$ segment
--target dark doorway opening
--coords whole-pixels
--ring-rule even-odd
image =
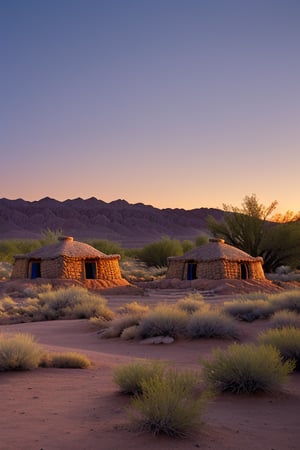
[[[248,266],[245,264],[241,264],[241,279],[244,279],[245,280],[249,278]]]
[[[187,266],[187,280],[193,280],[197,278],[196,274],[197,268],[197,263],[193,262],[189,262]]]
[[[85,274],[87,279],[96,279],[96,263],[94,262],[88,261],[86,262],[85,263]]]
[[[31,279],[33,279],[41,277],[41,266],[40,262],[32,262],[31,265]]]

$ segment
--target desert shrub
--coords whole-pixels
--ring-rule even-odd
[[[296,370],[300,370],[300,330],[293,327],[285,327],[287,328],[269,330],[266,332],[260,335],[259,340],[262,344],[275,346],[279,351],[284,361],[294,360],[296,365]]]
[[[12,272],[12,264],[11,264],[7,262],[0,262],[0,279],[4,280],[10,277]]]
[[[222,338],[238,338],[239,334],[237,326],[234,320],[224,314],[217,311],[206,311],[204,312],[200,311],[193,314],[188,323],[187,328],[187,336],[191,338],[200,338],[204,337],[209,338],[217,337]]]
[[[139,258],[145,263],[149,266],[157,266],[161,267],[163,266],[167,266],[167,258],[170,256],[178,256],[183,254],[182,247],[180,241],[173,239],[165,238],[161,240],[147,245],[139,252]]]
[[[126,340],[131,340],[137,338],[138,334],[138,325],[133,325],[126,328],[122,331],[121,336],[120,334],[121,339]]]
[[[14,255],[27,253],[39,248],[41,245],[38,240],[26,239],[19,240],[17,239],[9,239],[5,240],[0,240],[0,260],[4,262],[9,262],[7,263],[13,264],[14,260]]]
[[[273,295],[271,298],[271,302],[274,311],[283,310],[296,311],[294,312],[300,313],[300,290],[296,289],[298,290],[295,290],[285,291],[278,294]]]
[[[46,320],[54,320],[60,318],[79,318],[102,317],[106,320],[112,320],[114,313],[106,306],[107,302],[106,299],[97,294],[93,294],[86,289],[79,287],[72,287],[67,289],[63,288],[54,291],[46,292],[39,294],[39,299],[41,306],[41,310]]]
[[[278,311],[274,313],[270,320],[271,327],[274,328],[278,328],[293,327],[297,328],[298,326],[300,329],[300,315],[297,313],[293,311],[281,310],[283,311]]]
[[[175,338],[180,336],[185,333],[186,327],[188,321],[188,317],[187,313],[176,308],[170,306],[166,306],[162,305],[157,307],[142,318],[140,324],[138,332],[140,338],[145,338],[159,336],[169,336]]]
[[[130,327],[134,326],[139,325],[140,321],[140,316],[135,314],[129,314],[117,318],[111,321],[110,326],[100,331],[100,337],[103,338],[113,338],[120,337],[124,330]]]
[[[24,288],[23,293],[26,297],[31,298],[37,298],[39,293],[48,292],[52,290],[52,287],[50,283],[45,284],[30,286]]]
[[[206,303],[202,295],[201,294],[196,292],[197,293],[192,293],[181,299],[176,302],[176,307],[183,311],[187,312],[188,314],[192,314],[196,312],[197,311],[208,311],[210,308],[210,304]]]
[[[185,253],[193,249],[195,246],[193,242],[189,240],[185,240],[181,241],[182,252]]]
[[[99,332],[101,332],[105,329],[109,328],[110,324],[110,321],[105,320],[103,317],[90,317],[88,322],[91,327],[92,328]]]
[[[63,352],[61,353],[53,353],[47,354],[44,358],[41,365],[45,367],[64,368],[81,368],[79,369],[88,368],[91,364],[91,363],[88,357],[80,353],[76,352]]]
[[[1,299],[0,300],[0,312],[3,313],[12,313],[15,309],[17,305],[17,303],[10,296],[6,296]]]
[[[265,319],[269,317],[273,313],[273,309],[272,305],[269,301],[265,300],[252,300],[249,299],[245,300],[239,300],[227,302],[224,303],[223,311],[239,320],[250,322],[259,319]]]
[[[271,392],[277,389],[285,380],[288,374],[292,372],[295,366],[292,361],[283,362],[279,352],[276,348],[269,345],[239,344],[234,343],[228,347],[226,351],[219,349],[213,350],[213,360],[203,360],[203,376],[205,381],[214,389],[218,391],[228,391],[237,394],[244,393],[248,394],[260,391],[265,392]]]
[[[155,435],[162,434],[181,438],[185,437],[199,425],[206,400],[206,396],[197,393],[196,386],[198,377],[189,371],[181,372],[170,370],[163,376],[156,375],[147,380],[143,380],[141,384],[142,388],[142,395],[135,397],[132,401],[132,418],[142,430],[148,431]]]
[[[0,335],[0,371],[19,370],[29,370],[37,368],[39,366],[42,356],[42,351],[39,345],[35,341],[33,335],[18,333],[14,335],[7,336]]]
[[[41,307],[38,299],[36,298],[28,298],[24,304],[21,304],[17,306],[13,315],[13,320],[20,322],[28,322],[39,321],[44,320],[44,319]]]
[[[91,240],[87,242],[87,243],[95,248],[100,251],[107,255],[118,254],[122,256],[124,255],[124,251],[120,245],[116,242],[108,240]]]
[[[134,395],[142,393],[142,384],[144,381],[149,382],[149,380],[155,377],[161,378],[165,370],[166,364],[160,361],[143,361],[141,362],[135,362],[123,365],[118,366],[114,371],[114,380],[116,384],[120,387],[121,392],[128,394]]]
[[[118,308],[118,312],[121,314],[132,314],[141,316],[146,313],[148,313],[150,309],[148,305],[141,304],[135,301],[129,303],[127,303],[123,305]]]
[[[140,281],[152,281],[161,277],[164,276],[167,270],[167,267],[155,266],[149,266],[140,260],[136,258],[128,258],[125,260],[121,260],[120,265],[122,274],[127,280],[131,282]]]
[[[197,236],[195,240],[195,244],[197,247],[205,244],[208,243],[209,239],[207,235],[200,235],[198,236]]]

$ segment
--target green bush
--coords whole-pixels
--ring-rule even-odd
[[[5,262],[12,264],[14,263],[14,255],[27,253],[37,249],[41,247],[41,243],[37,240],[25,239],[20,240],[14,239],[8,239],[6,240],[0,240],[0,261]]]
[[[107,255],[116,254],[118,254],[122,256],[124,255],[124,251],[120,245],[116,242],[108,240],[98,240],[94,239],[87,242],[90,245],[103,253]]]
[[[167,266],[167,258],[170,256],[178,256],[183,254],[183,250],[180,241],[173,239],[165,238],[161,240],[147,245],[139,252],[139,258],[149,266],[158,266],[160,267]]]
[[[15,335],[7,336],[0,335],[0,371],[21,370],[29,370],[37,368],[39,366],[42,356],[42,351],[39,345],[35,342],[34,337],[29,334],[16,333]]]
[[[265,300],[254,300],[249,299],[245,300],[239,300],[227,302],[224,303],[223,311],[239,320],[250,322],[259,319],[264,319],[268,318],[272,314],[274,310],[272,305],[269,301]]]
[[[282,362],[280,354],[276,348],[269,345],[239,344],[235,343],[228,347],[226,351],[219,349],[213,350],[213,360],[203,360],[203,375],[205,382],[214,389],[221,392],[228,391],[237,394],[245,393],[248,394],[258,392],[271,392],[279,388],[281,384],[285,381],[287,375],[293,371],[295,364],[290,361]]]
[[[139,426],[143,430],[148,431],[155,435],[162,434],[175,437],[186,437],[192,431],[199,426],[201,417],[206,401],[206,396],[198,394],[196,388],[198,377],[194,374],[187,371],[181,373],[175,370],[171,370],[166,372],[164,376],[157,375],[147,380],[143,380],[141,384],[142,388],[142,395],[135,397],[132,401],[132,418]]]
[[[192,314],[196,312],[197,311],[203,311],[201,312],[207,311],[210,309],[210,305],[206,302],[201,294],[196,292],[197,293],[192,293],[181,299],[176,302],[176,307],[183,311],[187,312],[188,314]]]
[[[144,362],[135,362],[124,365],[118,366],[114,371],[114,380],[116,384],[120,387],[121,392],[128,394],[134,395],[142,393],[142,384],[144,381],[149,382],[149,380],[155,377],[162,378],[166,365],[166,364],[160,361],[150,361]]]
[[[197,247],[205,244],[208,243],[209,239],[208,236],[204,235],[199,235],[195,240],[195,244]]]
[[[276,329],[268,330],[268,331],[260,335],[259,340],[262,344],[275,346],[279,351],[284,361],[294,360],[296,365],[296,370],[300,370],[300,330],[292,327],[286,327],[288,328]]]
[[[274,313],[270,320],[271,327],[274,328],[282,328],[291,327],[300,328],[300,315],[297,313],[293,311],[281,310],[283,311],[278,311]]]
[[[142,318],[140,324],[138,332],[140,338],[146,338],[158,336],[169,336],[175,338],[185,334],[185,332],[188,320],[188,316],[185,312],[171,306],[166,306],[162,305],[157,307]]]
[[[213,310],[211,311],[202,312],[202,311],[194,313],[190,319],[187,328],[187,336],[194,339],[197,338],[232,338],[237,339],[239,336],[239,332],[236,324],[234,320],[224,314]]]
[[[91,364],[90,360],[84,355],[80,353],[74,352],[64,352],[60,353],[52,353],[47,355],[42,362],[42,365],[46,367],[63,368],[78,368],[82,369],[84,368],[88,368]]]

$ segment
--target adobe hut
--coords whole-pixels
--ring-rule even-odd
[[[14,279],[34,279],[38,278],[57,279],[69,279],[82,281],[91,279],[112,281],[117,280],[122,280],[122,277],[119,265],[120,255],[107,255],[87,244],[76,241],[71,237],[61,236],[56,243],[45,246],[39,249],[23,255],[16,255],[11,278]]]
[[[264,260],[260,257],[253,257],[246,253],[232,246],[227,244],[221,239],[210,239],[207,244],[197,247],[187,252],[181,256],[168,258],[168,269],[166,274],[166,278],[170,279],[174,278],[183,280],[204,279],[212,279],[216,280],[221,279],[244,279],[264,280],[265,278],[262,265]]]

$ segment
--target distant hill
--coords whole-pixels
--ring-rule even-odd
[[[48,228],[52,230],[62,229],[63,234],[73,236],[76,240],[92,238],[113,240],[127,247],[141,246],[167,236],[178,239],[194,239],[201,234],[209,234],[206,223],[207,216],[211,215],[218,220],[222,219],[224,212],[218,209],[200,208],[191,210],[177,209],[159,209],[142,203],[130,204],[124,200],[118,200],[107,203],[93,197],[86,200],[79,198],[61,202],[47,197],[37,201],[30,202],[20,199],[14,200],[0,199],[0,239],[21,238],[39,238],[42,232]]]

